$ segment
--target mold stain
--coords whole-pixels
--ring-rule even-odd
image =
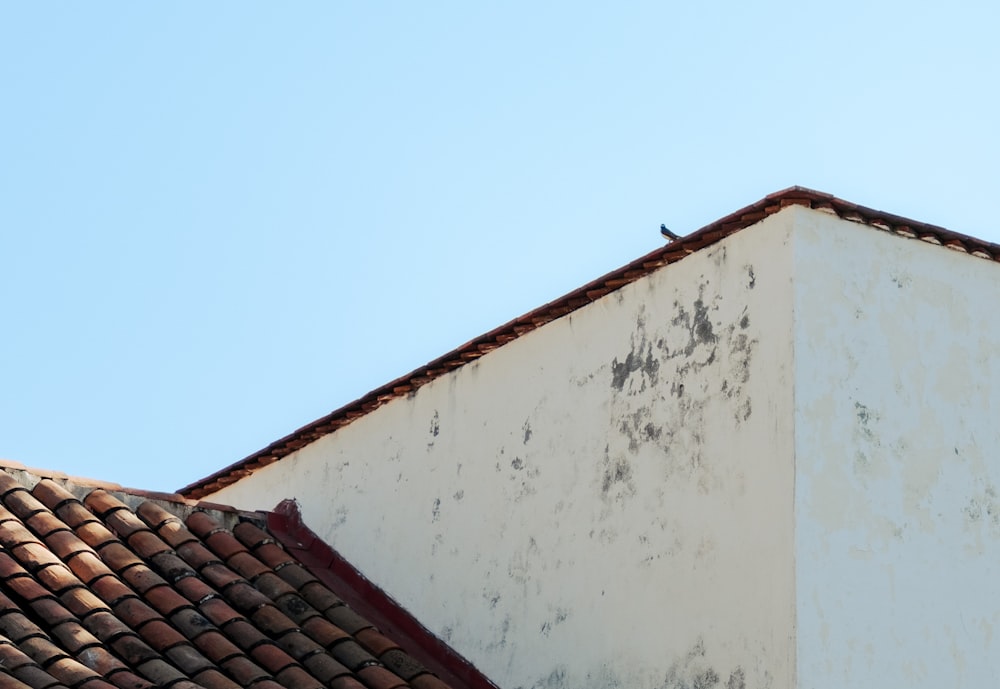
[[[660,361],[655,357],[653,344],[648,340],[646,330],[645,309],[643,305],[636,319],[636,328],[631,337],[630,350],[621,361],[617,356],[612,361],[610,366],[612,375],[611,386],[612,390],[622,393],[633,395],[643,392],[649,387],[655,386],[658,382]],[[638,380],[634,382],[630,381],[635,373],[639,374]]]
[[[511,624],[511,616],[505,615],[497,630],[494,640],[486,645],[486,650],[491,651],[495,651],[504,648],[507,644],[507,636],[510,630]],[[495,598],[498,602],[500,598],[498,594]]]
[[[704,301],[704,291],[706,286],[704,283],[699,289],[699,297],[695,301],[690,312],[678,302],[674,304],[677,314],[671,321],[671,324],[688,332],[688,340],[681,351],[686,358],[692,356],[700,345],[714,345],[718,339],[714,331],[714,327],[709,314],[709,308]],[[708,358],[714,360],[714,349]]]
[[[1000,498],[993,484],[988,482],[983,485],[982,489],[969,498],[968,502],[963,510],[966,520],[967,528],[982,526],[987,527],[992,537],[1000,536]]]
[[[606,445],[602,462],[601,493],[603,499],[607,501],[614,501],[623,502],[626,498],[634,496],[636,492],[636,488],[633,478],[632,466],[624,456],[612,458],[610,454],[610,448]]]
[[[484,589],[482,594],[483,598],[488,604],[490,610],[495,610],[502,597],[501,594],[498,590],[488,590]]]
[[[602,499],[609,503],[624,502],[631,496],[628,486],[636,480],[624,471],[632,456],[643,457],[651,451],[658,457],[663,480],[680,475],[706,493],[721,481],[706,464],[704,454],[706,415],[722,400],[736,428],[752,419],[753,406],[749,391],[751,364],[759,343],[750,330],[751,317],[746,306],[729,321],[721,320],[717,315],[722,305],[721,296],[712,294],[704,278],[693,301],[673,301],[673,314],[656,328],[653,320],[640,305],[628,349],[610,361],[611,417],[615,434],[602,462],[598,464],[596,480]],[[752,280],[753,267],[746,267]]]
[[[705,663],[706,652],[703,641],[700,637],[694,645],[684,656],[673,663],[668,670],[664,679],[663,689],[710,689],[719,685],[720,677],[716,670]]]
[[[877,428],[880,418],[878,412],[859,402],[855,402],[854,405],[857,422],[854,431],[856,450],[853,466],[854,474],[861,476],[871,476],[879,467],[875,465],[881,445]]]
[[[531,438],[532,434],[531,426],[529,420],[526,420],[522,428],[523,432],[523,444],[527,444]]]
[[[338,528],[344,525],[347,521],[348,516],[348,512],[346,507],[338,507],[334,514],[333,527]]]
[[[528,465],[523,458],[516,456],[510,461],[510,467],[513,471],[508,474],[509,480],[519,484],[514,490],[512,497],[515,502],[518,502],[526,497],[533,495],[537,493],[537,489],[534,484],[535,480],[540,475],[541,471],[537,466]]]
[[[554,614],[551,619],[547,620],[541,625],[540,632],[543,636],[549,636],[553,628],[565,621],[569,616],[569,611],[564,608],[558,607],[554,612]]]
[[[652,411],[649,406],[644,406],[624,415],[619,424],[619,432],[628,439],[629,451],[633,454],[637,454],[643,444],[658,441],[663,434],[663,428],[654,423]]]
[[[434,447],[435,440],[440,432],[439,412],[435,409],[429,425],[429,431],[430,439],[427,445],[427,449],[429,450]]]
[[[720,390],[732,403],[734,424],[738,427],[744,422],[749,420],[752,414],[752,403],[750,398],[745,392],[745,384],[750,381],[751,362],[759,341],[750,337],[745,331],[750,327],[750,319],[745,307],[738,323],[726,327],[726,339],[729,345],[727,358],[729,367]]]

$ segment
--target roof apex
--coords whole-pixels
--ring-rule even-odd
[[[933,225],[855,204],[827,193],[800,186],[792,186],[767,195],[760,200],[673,241],[627,264],[476,338],[273,442],[264,448],[178,490],[179,495],[189,498],[201,498],[231,484],[360,418],[391,400],[413,393],[421,386],[494,350],[547,323],[570,313],[654,271],[714,244],[729,236],[791,206],[801,206],[833,214],[841,218],[906,237],[915,238],[994,261],[1000,261],[1000,245]]]

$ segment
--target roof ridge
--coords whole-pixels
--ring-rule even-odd
[[[179,495],[194,498],[205,496],[237,481],[369,413],[391,400],[414,393],[419,387],[496,349],[547,323],[570,313],[660,268],[707,247],[790,206],[804,206],[905,237],[918,239],[993,261],[1000,261],[1000,245],[933,225],[855,204],[807,187],[793,186],[766,196],[762,199],[654,250],[643,256],[474,339],[273,442],[260,450],[178,490]]]
[[[230,505],[186,497],[177,493],[154,491],[125,487],[117,483],[72,475],[59,471],[29,467],[18,461],[0,458],[0,471],[5,472],[29,490],[45,478],[57,483],[82,501],[93,490],[104,490],[134,509],[142,502],[149,501],[162,505],[168,504],[185,517],[193,511],[204,511],[210,513],[230,528],[242,519],[262,523],[267,520],[264,511],[249,511],[240,509]]]

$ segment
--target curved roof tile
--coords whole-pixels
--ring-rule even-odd
[[[329,577],[314,561],[307,564],[281,542],[291,532],[290,511],[276,517],[280,535],[268,530],[268,513],[242,513],[169,496],[125,490],[111,483],[103,487],[44,478],[8,463],[0,475],[0,688],[144,689],[150,687],[225,689],[320,689],[437,689],[493,686],[469,666],[461,668],[473,681],[443,681],[345,602],[342,595],[364,603],[366,593],[350,590],[349,581]],[[330,561],[336,555],[315,538],[315,548],[300,550],[309,559],[318,550]],[[303,545],[304,526],[298,524],[294,549]],[[335,580],[340,589],[336,594],[328,585]]]

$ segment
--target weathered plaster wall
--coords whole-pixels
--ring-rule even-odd
[[[811,689],[901,686],[912,688],[1000,686],[1000,598],[995,594],[1000,567],[1000,434],[1000,321],[993,317],[1000,286],[1000,268],[994,263],[841,221],[816,212],[796,209],[795,257],[796,261],[796,515],[798,654],[799,687]]]
[[[790,213],[783,212],[537,330],[394,402],[214,495],[213,499],[252,508],[269,507],[285,497],[297,497],[308,525],[503,688],[792,688],[794,681],[792,307]]]

